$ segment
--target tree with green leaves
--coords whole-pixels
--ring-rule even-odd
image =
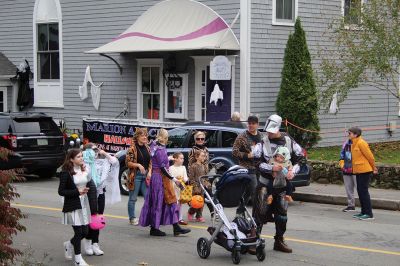
[[[290,34],[286,45],[284,59],[284,65],[282,71],[282,79],[280,89],[276,103],[276,108],[277,112],[284,120],[286,119],[290,122],[304,129],[300,129],[292,126],[287,127],[289,134],[300,144],[305,147],[310,147],[316,144],[319,139],[319,126],[318,113],[319,109],[316,85],[314,81],[310,54],[307,45],[305,33],[301,25],[301,21],[298,17],[295,24],[295,29],[294,33]]]
[[[386,93],[400,100],[399,82],[400,58],[400,0],[370,0],[366,1],[352,0],[345,6],[345,16],[334,19],[325,34],[334,46],[321,46],[318,53],[321,60],[321,70],[318,74],[319,85],[323,88],[321,95],[321,105],[327,110],[334,95],[336,95],[338,104],[342,103],[347,97],[350,91],[362,85],[369,86]]]

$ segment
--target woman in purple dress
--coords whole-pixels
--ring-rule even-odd
[[[174,236],[190,233],[190,229],[183,229],[178,225],[179,215],[179,209],[177,205],[177,200],[172,182],[174,182],[180,187],[182,187],[181,183],[175,178],[171,176],[168,171],[169,167],[169,162],[167,152],[165,146],[168,140],[168,132],[164,129],[160,129],[157,135],[156,141],[153,141],[150,146],[152,166],[152,173],[149,187],[146,195],[145,202],[140,215],[139,224],[144,227],[150,226],[150,236],[166,236],[165,232],[164,232],[159,229],[160,225],[173,225],[173,230]]]

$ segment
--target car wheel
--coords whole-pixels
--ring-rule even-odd
[[[125,195],[129,195],[129,191],[127,185],[128,178],[129,172],[129,168],[126,167],[126,166],[121,168],[119,176],[119,180],[120,190],[121,194]]]

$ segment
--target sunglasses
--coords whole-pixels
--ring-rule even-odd
[[[196,140],[200,141],[204,141],[206,139],[204,138],[196,138]]]

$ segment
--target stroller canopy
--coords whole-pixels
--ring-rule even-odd
[[[224,189],[222,188],[232,182],[238,182],[239,180],[244,184],[246,184],[251,181],[251,177],[248,174],[248,170],[245,168],[238,165],[235,165],[230,168],[223,174],[219,180],[216,185],[216,190]]]
[[[233,166],[225,172],[216,184],[216,190],[215,195],[219,202],[223,207],[235,207],[239,206],[241,200],[246,190],[252,179],[248,174],[248,170],[242,167],[238,166]]]

